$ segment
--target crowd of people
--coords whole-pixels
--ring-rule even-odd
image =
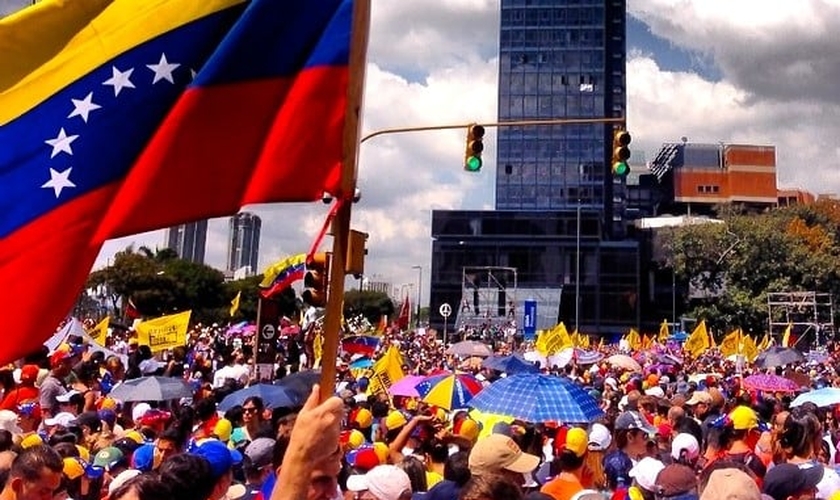
[[[316,384],[292,404],[277,405],[256,395],[219,410],[222,401],[255,381],[248,339],[225,335],[220,327],[198,327],[190,333],[187,345],[158,354],[126,336],[108,344],[116,354],[93,350],[82,338],[68,337],[50,353],[45,349],[0,370],[3,395],[0,407],[0,500],[59,499],[90,500],[165,499],[192,500],[284,499],[445,500],[603,500],[840,499],[839,405],[793,404],[794,392],[757,391],[743,385],[744,376],[762,371],[805,380],[798,392],[840,386],[832,345],[821,361],[766,368],[740,366],[711,351],[691,361],[669,347],[627,354],[638,360],[641,370],[609,364],[605,356],[618,352],[619,346],[605,346],[585,363],[576,356],[562,366],[545,364],[533,370],[577,384],[599,403],[604,415],[590,422],[528,421],[433,405],[420,398],[372,391],[371,370],[358,369],[358,356],[345,353],[338,359],[335,396],[322,401]],[[404,374],[420,376],[456,372],[468,374],[487,386],[511,375],[448,353],[432,330],[388,331],[374,357],[394,346],[402,353]],[[181,379],[191,386],[190,396],[167,400],[113,397],[126,381],[151,375]],[[309,364],[289,354],[305,352],[290,338],[281,347],[275,374],[283,378]],[[493,347],[499,355],[523,350],[499,340]]]

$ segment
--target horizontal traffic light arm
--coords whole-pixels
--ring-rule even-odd
[[[573,118],[538,120],[519,120],[489,123],[474,123],[474,122],[459,124],[393,128],[382,129],[369,133],[361,138],[360,143],[364,143],[368,140],[378,136],[391,134],[413,132],[455,129],[464,129],[474,125],[479,125],[486,128],[497,128],[515,126],[565,125],[582,124],[594,124],[607,123],[624,124],[627,119],[623,117],[617,118],[604,118]]]

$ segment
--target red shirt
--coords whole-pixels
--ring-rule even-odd
[[[22,386],[12,390],[5,396],[0,404],[0,409],[5,410],[12,410],[14,411],[19,404],[30,401],[38,401],[39,395],[39,389],[33,386]]]

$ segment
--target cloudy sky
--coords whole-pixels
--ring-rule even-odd
[[[775,144],[780,187],[801,187],[817,193],[836,193],[840,188],[840,177],[835,172],[840,165],[840,91],[840,0],[628,0],[628,127],[634,137],[634,147],[652,156],[661,143],[687,137],[690,142],[711,142]],[[491,121],[496,117],[497,63],[499,0],[426,0],[420,1],[374,0],[373,7],[363,129],[367,132],[388,127]],[[463,131],[449,131],[387,136],[371,140],[361,147],[360,174],[361,202],[354,206],[353,227],[370,233],[367,275],[397,285],[416,283],[418,273],[411,266],[423,265],[423,295],[427,301],[431,243],[430,232],[431,209],[487,209],[493,207],[495,158],[492,130],[488,134],[485,166],[478,175],[462,171]],[[283,256],[306,251],[326,212],[327,206],[319,202],[307,205],[277,205],[246,207],[264,218],[259,261],[262,267]],[[206,263],[218,267],[225,265],[227,221],[211,220]],[[109,242],[102,248],[97,267],[128,244],[162,246],[163,230]],[[1,13],[20,1],[0,0]]]

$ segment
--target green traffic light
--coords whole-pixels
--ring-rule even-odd
[[[613,173],[618,176],[623,176],[629,172],[629,168],[626,162],[616,162],[613,167]]]
[[[482,165],[482,161],[479,157],[471,156],[466,159],[465,165],[465,170],[472,172],[476,172],[480,170]]]

